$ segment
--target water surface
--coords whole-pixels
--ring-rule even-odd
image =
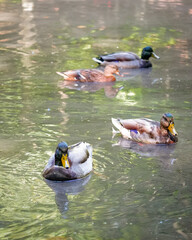
[[[9,1],[0,1],[0,87],[0,121],[1,125],[0,148],[1,153],[0,162],[1,173],[0,180],[0,240],[31,239],[41,240],[60,239],[76,240],[83,239],[116,239],[121,240],[146,239],[171,240],[192,238],[191,216],[192,212],[191,177],[192,170],[191,161],[191,128],[192,70],[191,65],[192,31],[191,27],[192,15],[191,0],[164,1],[98,0],[54,1],[35,0]],[[152,59],[153,69],[131,70],[124,78],[117,77],[117,82],[110,84],[79,84],[63,83],[62,78],[54,72],[58,71],[79,68],[93,68],[98,66],[91,58],[97,55],[121,50],[132,51],[140,55],[142,48],[150,44],[159,56],[160,60]],[[72,144],[82,140],[91,143],[93,147],[94,171],[88,178],[74,182],[56,184],[43,179],[41,173],[50,156],[55,150],[57,143],[62,140]],[[129,118],[146,117],[158,120],[164,112],[171,112],[174,116],[176,129],[179,135],[179,142],[171,146],[143,146],[126,141],[117,135],[112,139],[111,117]]]

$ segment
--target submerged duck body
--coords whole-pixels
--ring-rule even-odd
[[[159,59],[159,56],[156,55],[151,47],[148,46],[148,47],[143,48],[141,56],[141,58],[139,58],[139,56],[134,53],[130,52],[118,52],[105,55],[101,55],[97,58],[93,58],[93,60],[102,66],[107,66],[105,65],[112,64],[117,66],[120,68],[128,68],[132,69],[141,68],[147,68],[152,67],[152,63],[149,60],[150,57],[155,57],[153,58]]]
[[[71,70],[63,72],[57,72],[57,74],[58,74],[64,78],[64,80],[70,81],[89,82],[112,82],[116,80],[115,76],[113,74],[121,75],[119,73],[118,67],[114,65],[110,64],[105,67],[104,71],[102,71],[98,69],[85,69]]]
[[[178,141],[178,136],[176,131],[174,127],[174,120],[172,114],[168,113],[165,113],[162,117],[160,121],[160,122],[145,118],[141,119],[126,119],[124,120],[112,118],[112,122],[114,126],[118,129],[121,134],[123,138],[131,140],[137,142],[152,144],[169,144],[174,143]]]
[[[92,170],[92,146],[88,143],[84,142],[80,142],[71,146],[68,146],[66,142],[62,142],[58,144],[58,145],[55,152],[50,158],[47,165],[45,167],[43,171],[43,177],[50,180],[60,181],[64,181],[69,180],[82,178],[89,174]]]

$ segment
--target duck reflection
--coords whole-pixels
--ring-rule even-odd
[[[63,81],[58,83],[58,86],[62,89],[66,88],[69,89],[81,91],[95,92],[100,90],[103,89],[104,89],[105,96],[109,98],[114,98],[123,87],[113,87],[115,83],[113,82],[101,82],[103,83],[95,82],[86,82],[88,83],[74,82],[76,83],[69,81]]]
[[[122,69],[120,68],[119,70],[120,76],[118,76],[116,77],[117,81],[124,81],[135,80],[139,80],[140,78],[142,86],[145,87],[149,88],[156,84],[158,84],[162,79],[161,77],[153,76],[152,68],[148,68],[130,69]],[[101,67],[97,67],[102,70],[103,68]]]
[[[145,157],[158,157],[158,158],[162,163],[163,167],[167,169],[171,167],[174,163],[176,160],[173,156],[174,151],[176,146],[176,144],[146,144],[134,142],[120,137],[116,143],[112,144],[113,147],[117,146],[121,146],[123,148],[129,149],[130,151],[140,155],[140,156]]]
[[[140,69],[121,69],[119,70],[120,74],[123,78],[121,79],[124,81],[134,79],[136,77],[140,77],[142,81],[142,86],[145,87],[150,87],[158,83],[163,79],[159,77],[159,78],[153,76],[152,73],[152,68],[142,68]]]
[[[127,77],[129,79],[134,78],[134,77],[139,75],[143,76],[147,76],[151,73],[152,69],[153,68],[147,68],[131,69],[121,69],[120,67],[119,71],[121,76],[123,76],[126,81]]]
[[[69,204],[68,195],[77,195],[83,191],[85,187],[86,183],[87,185],[88,183],[91,178],[91,174],[90,174],[84,178],[74,180],[66,181],[60,181],[62,182],[48,180],[46,179],[44,180],[49,187],[55,192],[55,201],[60,212],[63,218],[66,218],[66,214],[69,208]]]

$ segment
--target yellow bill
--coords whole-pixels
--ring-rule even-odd
[[[175,129],[174,124],[175,123],[170,123],[169,127],[168,128],[169,132],[173,135],[175,136],[178,135]]]
[[[159,59],[161,58],[153,52],[152,51],[152,55],[150,55],[154,58]]]
[[[71,167],[70,166],[68,159],[68,155],[66,154],[64,154],[66,155],[62,154],[61,160],[63,167],[67,169]]]

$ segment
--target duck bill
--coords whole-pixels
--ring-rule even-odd
[[[150,55],[154,58],[159,59],[161,58],[153,52],[152,51],[152,55]]]
[[[168,128],[169,132],[174,136],[177,136],[178,135],[176,131],[173,123],[171,123]]]
[[[70,166],[68,159],[68,155],[66,154],[62,154],[61,160],[63,167],[67,169],[71,167]]]

